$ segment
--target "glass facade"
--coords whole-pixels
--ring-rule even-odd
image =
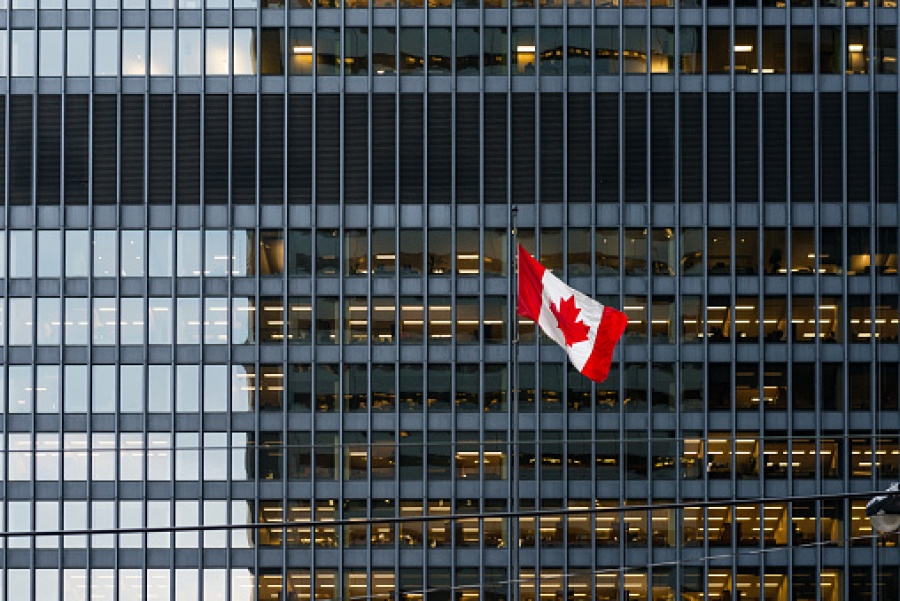
[[[880,490],[900,478],[898,208],[897,7],[893,1],[710,1],[507,0],[260,0],[0,0],[0,481],[0,531],[55,533],[0,540],[0,599],[350,600],[355,599],[807,600],[896,599],[900,594],[900,550],[895,539],[874,538],[860,498],[840,498],[840,492]],[[572,370],[561,351],[529,323],[519,323],[518,394],[514,393],[510,215],[516,206],[516,239],[569,284],[629,315],[608,381],[594,385]],[[58,531],[237,525],[235,530],[60,535]]]

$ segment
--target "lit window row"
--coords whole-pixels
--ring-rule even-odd
[[[430,481],[508,479],[508,443],[504,432],[485,432],[485,440],[480,442],[477,432],[457,432],[455,448],[448,432],[429,432],[425,444],[422,431],[373,431],[369,437],[365,432],[344,431],[341,443],[337,432],[317,432],[313,438],[308,432],[290,432],[286,445],[281,433],[261,432],[258,438],[242,433],[207,432],[203,434],[150,432],[145,443],[143,433],[66,433],[36,433],[33,444],[29,433],[9,433],[6,453],[8,460],[7,481],[129,481],[254,480],[363,480],[421,480],[426,473]],[[747,479],[839,479],[897,478],[900,473],[900,445],[896,438],[864,439],[781,437],[754,438],[752,432],[733,439],[713,432],[708,439],[687,438],[681,443],[661,437],[650,441],[635,437],[625,442],[626,452],[620,454],[617,441],[606,434],[596,433],[597,441],[591,440],[591,432],[571,431],[565,441],[560,431],[543,431],[541,443],[535,442],[534,432],[522,432],[518,471],[522,480],[617,480],[623,466],[629,479],[673,480],[679,473],[684,480]],[[848,474],[842,466],[849,455]],[[233,463],[229,474],[229,455]]]
[[[105,568],[29,569],[13,568],[6,570],[9,596],[33,586],[38,599],[62,599],[61,585],[67,600],[109,599],[116,593],[133,598],[162,599],[174,598],[193,601],[203,598],[228,598],[238,601],[298,601],[356,599],[416,601],[454,598],[463,601],[507,598],[511,580],[506,567],[408,567],[366,570],[346,567],[342,573],[332,568],[290,569],[263,567],[256,569],[195,568],[175,569]],[[886,565],[877,571],[877,581],[873,583],[871,569],[862,565],[845,571],[842,566],[811,567],[793,566],[789,575],[786,567],[741,567],[736,569],[687,565],[679,568],[654,566],[652,580],[645,569],[608,567],[565,568],[542,563],[540,570],[528,565],[517,578],[521,601],[570,598],[598,601],[618,601],[622,593],[631,601],[678,597],[692,601],[707,598],[722,601],[733,598],[733,589],[744,599],[771,601],[788,598],[788,591],[793,591],[796,598],[836,601],[844,598],[845,589],[858,593],[872,590],[896,590],[898,575]]]
[[[459,27],[455,28],[455,55],[451,27],[428,27],[427,38],[423,27],[386,27],[317,28],[314,42],[311,28],[290,28],[286,42],[284,28],[129,29],[11,30],[9,75],[57,77],[115,76],[284,75],[392,75],[397,74],[464,75],[588,75],[595,74],[646,73],[699,73],[812,73],[815,67],[816,29],[797,25],[791,28],[790,64],[786,60],[786,31],[784,27],[735,27],[733,41],[728,27],[708,27],[705,44],[701,27],[598,27],[593,38],[590,27],[496,27]],[[839,25],[818,27],[818,73],[897,73],[897,28],[885,26],[876,28],[874,55],[870,53],[868,27],[847,27],[845,44]],[[7,31],[0,34],[0,52],[5,52]],[[0,76],[7,76],[5,59],[0,65]],[[680,54],[675,56],[676,36],[680,38]]]
[[[480,275],[505,277],[508,272],[508,231],[486,228],[482,245],[478,229],[344,229],[328,229],[287,231],[270,229],[252,230],[144,230],[52,230],[0,232],[0,276],[16,279],[74,277],[204,277],[300,276],[373,276],[408,275]],[[761,238],[759,229],[687,228],[653,228],[595,229],[572,227],[540,229],[538,241],[533,230],[519,228],[518,239],[531,253],[540,244],[539,260],[549,269],[575,276],[590,275],[594,267],[599,276],[682,275],[838,275],[898,274],[897,228],[876,228],[873,242],[870,228],[764,228]]]

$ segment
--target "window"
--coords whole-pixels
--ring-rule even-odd
[[[565,57],[563,41],[563,30],[559,27],[552,27],[542,26],[540,32],[540,47],[539,52],[541,75],[563,75],[563,62]]]
[[[368,44],[368,29],[361,27],[346,27],[344,30],[344,66],[346,75],[367,75],[369,67]]]
[[[863,74],[868,73],[869,61],[868,29],[864,27],[847,27],[847,43],[846,72],[849,74]]]
[[[681,55],[680,59],[681,71],[686,74],[698,74],[702,73],[703,65],[703,41],[701,28],[697,27],[683,26],[680,29]]]
[[[485,75],[506,75],[507,71],[507,27],[486,27],[484,31],[484,63]]]
[[[782,27],[764,27],[762,30],[762,73],[786,73],[785,45],[785,29]]]
[[[804,27],[794,26],[791,30],[791,69],[793,73],[812,73],[814,64],[813,53],[814,49],[813,30],[811,27]]]
[[[260,72],[264,75],[284,75],[284,28],[264,28],[261,32],[261,38],[260,43],[261,49]],[[299,56],[304,56],[304,58],[311,59],[311,47],[310,52]],[[311,60],[307,62],[311,68]],[[291,52],[292,57],[296,55]],[[309,28],[305,30],[309,33]]]
[[[478,75],[480,70],[480,32],[478,27],[456,27],[456,71],[457,75]]]
[[[826,26],[821,26],[819,30],[819,73],[825,74],[832,73],[841,73],[842,48],[840,27]]]
[[[451,29],[447,27],[430,27],[428,35],[428,71],[429,75],[450,75],[452,72],[452,42]]]
[[[595,35],[596,73],[602,75],[618,74],[618,66],[619,60],[619,29],[615,27],[597,27]]]
[[[114,29],[95,29],[93,33],[94,45],[94,62],[93,64],[95,76],[114,76],[118,74],[119,50],[119,31]]]
[[[196,76],[201,74],[201,60],[202,54],[201,29],[192,29],[178,28],[178,75],[185,76]]]
[[[391,75],[395,74],[397,70],[396,59],[396,28],[392,27],[375,27],[372,31],[372,42],[373,46],[372,67],[376,75]]]
[[[402,27],[400,33],[400,72],[406,74],[422,74],[424,67],[424,30],[420,27]]]
[[[156,76],[173,75],[174,71],[174,30],[170,29],[150,29],[150,74]]]
[[[141,76],[146,74],[146,31],[143,29],[122,29],[122,75],[129,76]]]
[[[674,71],[675,63],[675,32],[673,27],[653,27],[651,30],[650,47],[651,51],[650,59],[651,73],[669,73]]]
[[[35,32],[31,30],[12,30],[11,67],[11,76],[34,76],[36,73],[35,38]]]
[[[645,27],[625,27],[622,41],[623,43],[623,68],[625,73],[647,73],[647,31]]]
[[[313,59],[312,30],[309,28],[290,28],[289,60],[290,74],[295,75],[311,75],[313,72]]]
[[[511,42],[512,52],[511,67],[513,75],[534,75],[535,71],[536,48],[535,33],[534,28],[526,27],[515,27],[512,29]]]

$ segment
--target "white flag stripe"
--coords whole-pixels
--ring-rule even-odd
[[[580,372],[592,353],[596,337],[603,314],[604,306],[583,294],[569,287],[547,269],[542,276],[543,296],[539,324],[543,331],[566,351],[572,363]],[[576,306],[581,309],[577,319],[589,327],[587,339],[569,346],[562,331],[558,326],[557,319],[551,312],[549,308],[551,304],[559,309],[562,299],[574,298]]]

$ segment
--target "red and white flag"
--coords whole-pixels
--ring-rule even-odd
[[[555,276],[519,245],[518,252],[518,314],[536,321],[543,332],[565,350],[571,362],[580,373],[597,382],[603,382],[608,375],[615,345],[621,337],[627,325],[627,319],[624,313],[605,306],[568,286]]]

